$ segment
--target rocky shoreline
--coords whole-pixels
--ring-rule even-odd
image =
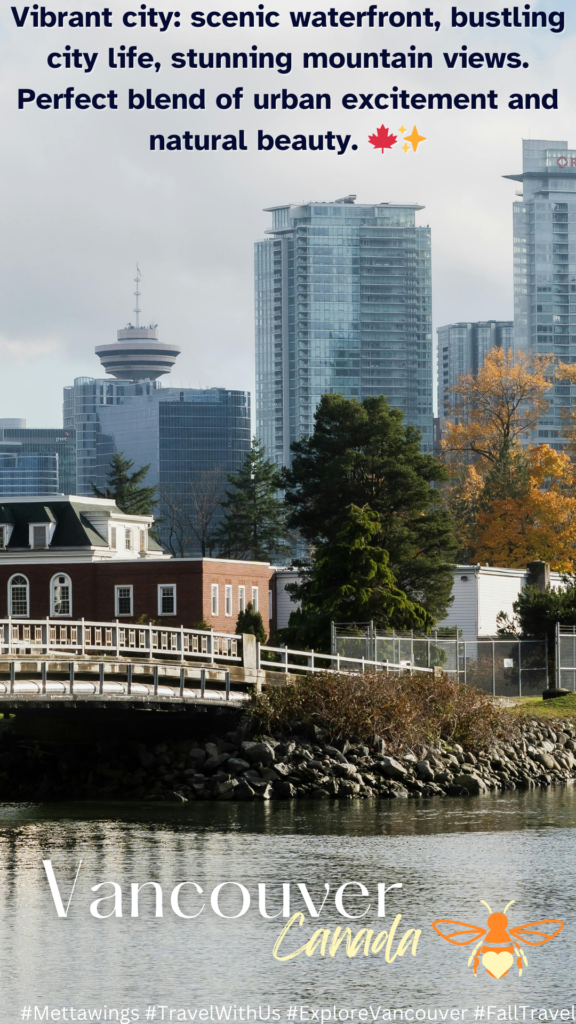
[[[498,791],[570,784],[576,777],[576,727],[568,721],[555,723],[555,729],[535,719],[520,725],[511,740],[496,742],[487,751],[474,753],[454,743],[390,754],[383,739],[376,737],[371,745],[353,739],[333,744],[326,743],[319,728],[294,725],[289,735],[279,734],[247,740],[241,730],[226,733],[224,737],[213,735],[205,741],[177,739],[148,745],[118,740],[90,744],[58,745],[22,739],[4,732],[0,748],[0,801],[126,800],[183,803],[196,800],[241,801],[306,798],[310,799],[415,798],[478,795]]]

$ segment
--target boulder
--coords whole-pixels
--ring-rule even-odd
[[[220,752],[216,743],[210,742],[206,742],[204,746],[207,756],[207,757],[211,758],[217,756]]]
[[[234,799],[238,801],[244,801],[253,800],[255,796],[255,792],[246,779],[242,779],[234,789],[233,794]]]
[[[216,772],[218,768],[229,760],[229,754],[225,753],[221,753],[209,758],[203,765],[203,769],[204,773],[209,774]]]
[[[435,774],[427,760],[423,760],[416,763],[416,771],[419,777],[425,781],[431,781],[435,778]]]
[[[557,763],[550,753],[548,753],[544,748],[535,752],[534,759],[547,770],[552,770],[557,767]]]
[[[389,786],[387,795],[391,798],[408,798],[409,794],[408,790],[403,786],[399,783],[393,781]]]
[[[240,758],[230,757],[226,763],[228,769],[236,774],[240,774],[250,768],[250,766],[248,762]]]
[[[332,746],[325,746],[324,751],[331,759],[336,761],[342,764],[348,764],[346,757],[336,748]]]
[[[453,781],[454,785],[465,788],[470,795],[480,795],[488,792],[488,788],[482,779],[477,774],[466,773],[462,772],[461,774],[455,776]]]
[[[259,762],[267,766],[273,764],[275,760],[275,755],[274,748],[269,744],[265,742],[244,741],[241,746],[242,752],[252,764]]]
[[[190,751],[189,755],[189,759],[199,766],[203,765],[207,758],[206,751],[200,748],[197,748]]]
[[[296,787],[291,783],[283,779],[279,779],[273,784],[274,794],[277,797],[281,799],[293,799],[296,795]]]
[[[379,763],[381,772],[391,778],[404,778],[407,774],[407,769],[392,757],[384,757]]]

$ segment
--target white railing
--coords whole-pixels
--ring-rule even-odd
[[[364,658],[347,657],[339,654],[323,654],[313,651],[305,651],[289,649],[284,647],[273,647],[258,643],[258,668],[265,670],[276,670],[288,673],[323,671],[332,672],[350,671],[364,673],[366,669],[372,669],[388,672],[423,672],[434,673],[434,668],[421,667],[414,665],[409,661],[392,662],[371,660]],[[276,660],[269,659],[265,655],[272,654]],[[290,661],[291,657],[300,659],[299,662]],[[306,659],[304,665],[301,659]]]
[[[9,618],[0,620],[0,653],[8,656],[27,652],[46,655],[62,652],[79,656],[92,656],[135,657],[139,658],[210,662],[221,661],[242,663],[238,642],[241,638],[237,635],[203,630],[125,623],[119,622],[63,621],[59,619],[25,620]]]

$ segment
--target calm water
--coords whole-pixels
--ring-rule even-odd
[[[213,1004],[270,1005],[284,1012],[289,1004],[442,1008],[519,1004],[555,1010],[574,1003],[576,856],[576,788],[552,792],[513,793],[473,800],[371,802],[227,805],[119,805],[5,806],[0,809],[0,1024],[15,1024],[24,1006],[138,1009],[141,1021],[149,1004],[191,1010]],[[303,881],[316,901],[328,881],[332,891],[348,879],[363,882],[375,903],[376,883],[402,882],[404,888],[388,894],[386,924],[371,913],[351,927],[382,928],[401,912],[403,926],[423,929],[418,952],[387,965],[382,954],[349,959],[342,948],[334,958],[302,955],[284,964],[272,959],[272,946],[285,920],[264,920],[257,911],[257,883],[270,885],[269,914],[280,909],[280,883],[293,882],[293,910],[304,909],[295,884]],[[500,911],[509,900],[517,900],[509,912],[511,926],[551,916],[565,920],[564,932],[550,944],[528,952],[529,966],[520,979],[516,970],[497,982],[480,969],[476,980],[467,964],[470,949],[451,947],[432,932],[430,922],[437,917],[453,917],[485,927],[487,913],[481,898]],[[170,893],[177,882],[196,881],[207,894],[222,881],[242,881],[253,897],[248,914],[236,920],[222,920],[208,908],[195,920],[181,920],[170,910]],[[94,895],[91,886],[111,879],[123,886],[123,917],[97,920],[89,914],[89,902],[112,891],[108,885]],[[83,864],[67,920],[58,919],[41,861],[51,858],[66,901],[80,858]],[[164,918],[155,918],[152,892],[142,897],[140,918],[130,918],[129,884],[158,880],[164,888]],[[319,926],[330,928],[345,923],[328,900],[319,921],[307,920],[287,948],[296,948]],[[238,911],[241,900],[228,889],[221,906],[230,913]],[[185,895],[181,906],[190,914],[200,906],[200,898]],[[360,913],[367,900],[350,898],[347,907]]]

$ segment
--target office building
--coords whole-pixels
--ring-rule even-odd
[[[423,450],[432,451],[432,407],[433,385],[431,309],[431,247],[429,227],[416,227],[416,213],[423,208],[415,204],[356,204],[354,195],[334,202],[313,202],[269,208],[273,221],[266,240],[255,243],[256,409],[257,433],[265,445],[268,457],[280,465],[289,465],[291,443],[312,433],[315,412],[322,394],[330,392],[361,400],[372,395],[385,395],[392,406],[402,410],[406,422],[421,429]]]
[[[567,141],[523,140],[523,173],[504,176],[523,185],[513,206],[514,218],[514,324],[515,350],[537,353],[551,353],[560,361],[574,361],[576,357],[576,150],[569,150]],[[549,395],[550,405],[548,413],[541,418],[533,439],[561,450],[564,443],[565,415],[575,400],[569,385],[557,383]]]
[[[454,397],[451,390],[462,375],[475,375],[483,365],[486,353],[497,346],[505,351],[514,347],[514,323],[510,321],[484,321],[480,322],[458,322],[437,328],[438,344],[437,362],[438,366],[437,394],[438,398],[438,418],[445,418],[449,416]]]
[[[28,495],[52,493],[74,494],[76,490],[76,440],[74,430],[35,428],[26,428],[26,420],[0,418],[0,456],[3,468],[0,492],[4,497],[20,493]]]

